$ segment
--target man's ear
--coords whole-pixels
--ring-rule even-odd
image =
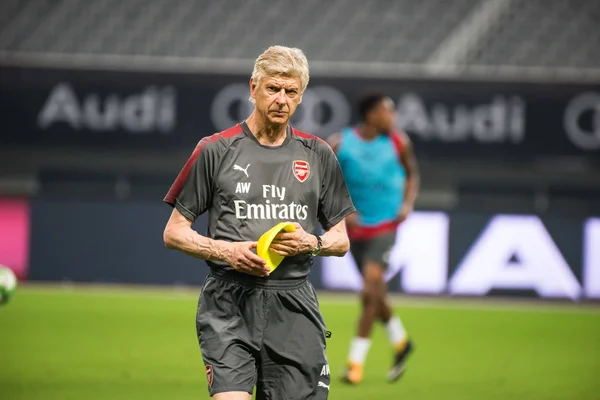
[[[256,98],[256,91],[258,87],[257,81],[256,83],[253,79],[254,78],[250,78],[249,82],[250,92],[250,97],[254,99]]]

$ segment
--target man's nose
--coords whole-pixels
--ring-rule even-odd
[[[276,102],[279,104],[285,104],[287,101],[287,97],[283,88],[282,90],[278,92],[276,99]]]

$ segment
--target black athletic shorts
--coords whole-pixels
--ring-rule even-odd
[[[396,230],[378,235],[372,238],[365,240],[350,240],[350,251],[361,273],[365,262],[369,261],[377,263],[382,266],[382,268],[387,269],[389,261],[390,254],[396,240]]]
[[[199,299],[196,320],[198,338],[206,370],[209,392],[211,396],[219,392],[240,391],[251,393],[256,385],[256,400],[271,399],[328,399],[330,374],[326,351],[326,330],[314,288],[307,279],[293,280],[267,280],[239,274],[213,270],[206,279]]]

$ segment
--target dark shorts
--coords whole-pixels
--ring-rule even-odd
[[[396,241],[396,231],[381,234],[366,240],[350,240],[350,251],[361,273],[365,263],[368,261],[378,263],[382,268],[387,269],[388,266],[390,253]]]
[[[306,279],[290,281],[273,281],[213,271],[206,279],[199,299],[196,323],[199,342],[207,374],[209,392],[211,396],[219,392],[240,391],[251,393],[256,384],[256,400],[267,399],[328,399],[330,380],[328,361],[326,355],[326,330],[314,288]]]

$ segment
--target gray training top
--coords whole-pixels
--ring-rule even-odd
[[[317,137],[289,127],[283,144],[279,146],[262,146],[244,122],[219,133],[203,138],[199,143],[177,177],[163,201],[170,205],[191,221],[195,221],[198,216],[208,211],[208,228],[207,237],[217,240],[234,241],[256,241],[265,232],[278,223],[286,221],[297,222],[308,232],[317,232],[317,220],[326,231],[338,223],[346,216],[355,211],[338,160],[329,145]],[[292,257],[287,257],[268,279],[295,279],[307,276],[312,266],[312,258],[305,253]],[[211,268],[222,270],[232,270],[231,266],[218,262],[207,262]]]

